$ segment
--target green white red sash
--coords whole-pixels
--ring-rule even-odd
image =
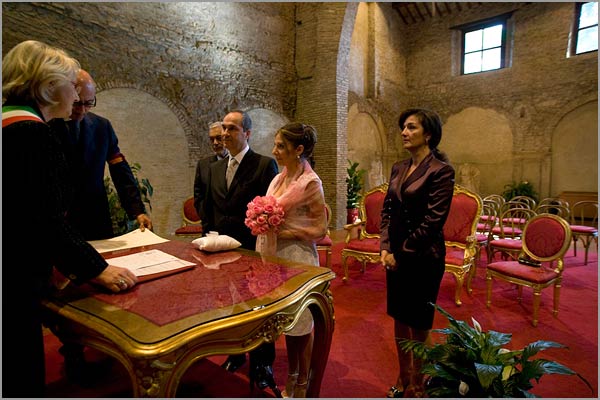
[[[3,128],[11,124],[22,121],[35,121],[44,123],[43,119],[39,117],[31,107],[25,106],[2,106],[2,126]]]

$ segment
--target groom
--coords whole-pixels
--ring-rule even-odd
[[[279,171],[274,159],[256,153],[249,148],[248,142],[252,127],[252,120],[245,111],[235,110],[225,116],[222,123],[222,137],[224,145],[229,151],[229,157],[210,163],[206,197],[203,205],[202,222],[203,232],[215,231],[236,238],[244,249],[255,250],[256,238],[245,225],[247,204],[257,196],[264,196],[271,181]],[[272,367],[275,357],[275,343],[264,343],[250,353],[250,377],[261,390],[267,387],[275,389]],[[231,355],[221,367],[233,373],[246,362],[245,355]]]

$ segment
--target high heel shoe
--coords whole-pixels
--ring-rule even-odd
[[[294,388],[296,384],[298,373],[294,373],[292,374],[288,374],[287,379],[285,386],[285,388],[281,393],[283,398],[287,398],[294,397]]]
[[[403,398],[404,396],[404,390],[401,390],[396,387],[397,386],[392,386],[388,391],[386,397],[389,398]]]
[[[302,383],[296,383],[294,387],[294,391],[293,396],[295,398],[305,398],[306,396],[308,381],[306,381]]]

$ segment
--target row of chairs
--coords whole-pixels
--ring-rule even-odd
[[[487,247],[488,263],[492,261],[496,253],[500,253],[505,257],[509,256],[515,258],[521,250],[521,236],[525,225],[529,219],[538,214],[547,213],[557,215],[568,221],[571,227],[574,246],[574,254],[577,254],[577,241],[581,241],[585,250],[584,265],[588,263],[589,247],[593,241],[597,242],[597,226],[598,204],[592,201],[579,201],[570,208],[568,203],[560,198],[552,197],[542,199],[537,205],[534,199],[523,196],[506,201],[499,195],[491,195],[483,198],[483,213],[477,229],[478,235],[478,257],[481,247]]]
[[[476,272],[476,264],[482,247],[487,247],[487,243],[499,240],[503,232],[519,233],[519,244],[514,247],[514,256],[496,261],[491,257],[486,271],[487,291],[486,305],[491,306],[492,279],[501,279],[515,284],[519,287],[518,298],[520,302],[523,285],[534,290],[533,325],[537,325],[540,294],[542,289],[549,286],[555,286],[554,315],[558,313],[558,299],[564,264],[563,257],[572,240],[582,239],[586,252],[585,263],[590,242],[597,239],[597,203],[589,202],[574,205],[572,209],[555,198],[549,198],[537,203],[524,198],[510,199],[522,206],[508,206],[498,217],[497,210],[503,208],[495,206],[489,199],[483,200],[476,194],[455,184],[451,208],[444,229],[444,235],[447,251],[445,263],[446,271],[454,275],[456,283],[454,298],[456,304],[461,305],[461,290],[466,279],[467,292],[471,292],[471,281]],[[361,273],[365,271],[366,263],[377,263],[379,259],[379,245],[381,210],[389,184],[385,183],[365,193],[359,205],[359,218],[355,223],[344,226],[347,232],[345,246],[342,251],[343,281],[349,281],[347,258],[351,257],[361,262]],[[591,220],[581,223],[581,215],[590,216],[589,207],[596,207]],[[490,226],[486,232],[479,231],[485,223]],[[578,233],[581,228],[583,237]]]

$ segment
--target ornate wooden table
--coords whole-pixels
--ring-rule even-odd
[[[306,397],[318,397],[323,376],[329,353],[334,326],[333,302],[329,283],[336,275],[328,269],[288,262],[277,258],[261,257],[258,253],[242,250],[214,253],[201,252],[188,242],[172,241],[153,245],[103,253],[106,259],[152,249],[158,249],[180,258],[198,263],[195,268],[169,276],[139,284],[129,291],[119,294],[110,294],[89,284],[78,287],[71,285],[45,299],[44,306],[53,315],[55,331],[63,341],[74,341],[99,350],[119,360],[125,367],[131,379],[134,397],[175,397],[179,382],[187,368],[200,358],[218,354],[241,354],[253,349],[262,343],[274,341],[284,332],[292,328],[303,310],[309,308],[315,320],[314,343],[311,364],[311,376]]]

